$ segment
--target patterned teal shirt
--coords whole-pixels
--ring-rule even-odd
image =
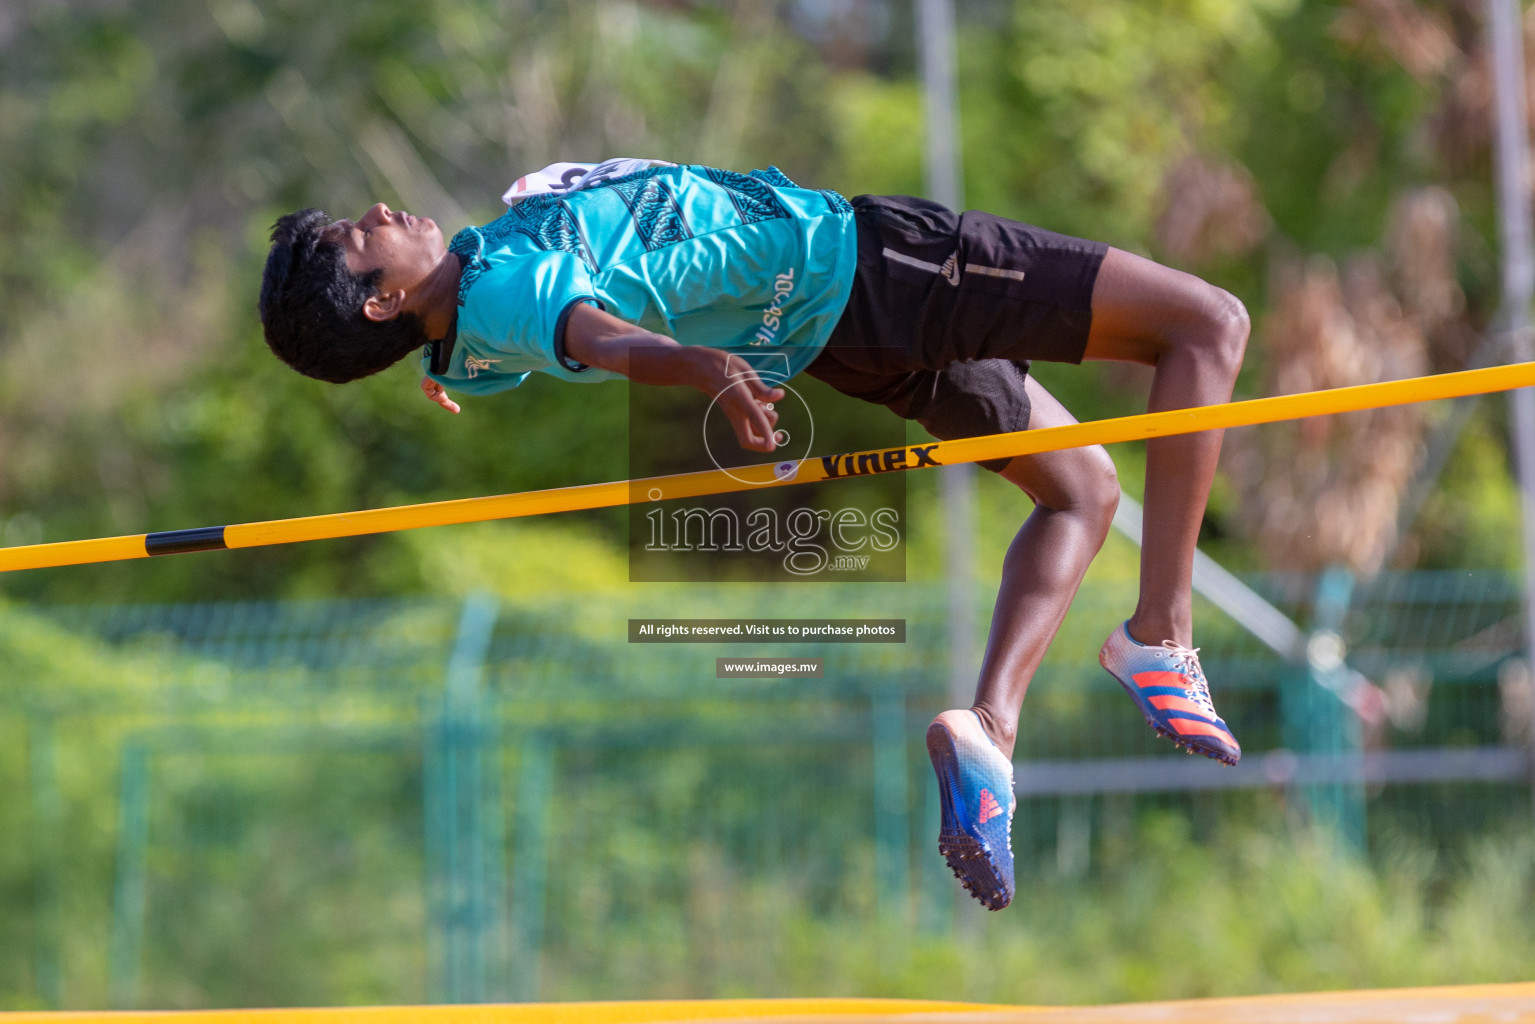
[[[566,317],[575,304],[590,301],[623,320],[683,344],[716,347],[742,356],[763,378],[782,381],[802,371],[821,352],[847,301],[857,261],[851,205],[837,193],[800,188],[775,168],[744,174],[700,166],[654,168],[574,192],[537,196],[521,201],[497,221],[459,231],[448,247],[463,260],[455,338],[443,372],[432,373],[429,354],[422,359],[429,376],[448,387],[475,396],[516,387],[533,371],[575,381],[604,380],[615,375],[579,365],[559,351]]]

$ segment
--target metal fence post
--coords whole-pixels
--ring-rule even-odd
[[[449,812],[445,798],[446,755],[445,728],[438,699],[423,699],[423,768],[424,892],[427,914],[426,952],[428,1001],[443,1002],[445,997],[448,951],[445,925],[447,844]]]
[[[60,869],[62,811],[57,779],[57,737],[55,721],[51,715],[36,714],[28,718],[28,741],[32,810],[32,833],[35,862],[34,915],[34,985],[38,996],[49,1009],[61,1007],[63,984],[60,945],[62,934],[60,915]]]
[[[1502,298],[1498,319],[1507,340],[1505,357],[1521,362],[1535,357],[1535,339],[1531,335],[1529,307],[1535,288],[1535,241],[1532,236],[1529,144],[1525,60],[1523,48],[1523,5],[1516,0],[1487,0],[1487,29],[1493,80],[1494,177],[1498,196],[1498,225]],[[1521,500],[1521,532],[1524,574],[1524,652],[1535,666],[1535,389],[1522,389],[1510,393],[1510,441]],[[1535,709],[1530,711],[1532,798],[1535,802]]]
[[[941,803],[937,778],[928,771],[925,775],[923,819],[920,829],[919,860],[923,890],[921,928],[925,934],[943,934],[951,929],[957,904],[953,894],[955,883],[944,859],[937,853],[936,844],[929,845],[927,829],[931,828],[935,834],[941,817]]]
[[[951,0],[915,0],[914,11],[918,53],[924,99],[925,139],[925,174],[928,194],[933,200],[959,212],[964,203],[954,8]],[[973,700],[977,669],[975,551],[974,541],[976,470],[970,463],[940,468],[940,484],[944,523],[944,570],[948,593],[948,663],[951,706],[966,707]]]
[[[1354,586],[1353,574],[1338,565],[1324,570],[1317,583],[1312,628],[1306,647],[1306,665],[1282,691],[1284,735],[1286,745],[1295,750],[1337,755],[1359,754],[1361,738],[1358,717],[1341,698],[1341,676],[1348,671],[1344,661],[1345,649],[1341,631]],[[1312,822],[1330,831],[1347,847],[1359,852],[1365,848],[1366,830],[1363,786],[1356,781],[1301,785],[1297,793],[1307,808]]]
[[[148,753],[141,744],[131,741],[122,748],[120,767],[120,787],[115,881],[109,958],[109,1003],[115,1009],[133,1009],[138,1002],[146,906],[149,793],[150,783]]]
[[[480,790],[481,846],[485,854],[483,906],[485,917],[485,958],[488,974],[484,997],[496,1003],[510,999],[510,970],[511,966],[510,921],[507,894],[506,832],[501,781],[502,765],[502,741],[498,717],[487,709],[481,717],[479,736],[483,774]]]
[[[872,699],[873,781],[875,820],[875,865],[877,905],[881,924],[904,933],[909,923],[910,897],[909,865],[910,853],[905,707],[904,693],[889,687],[877,689]]]
[[[425,788],[430,914],[434,933],[432,998],[453,1004],[486,1001],[492,975],[501,976],[501,965],[492,963],[504,932],[504,906],[490,897],[501,890],[498,880],[504,866],[499,830],[487,828],[487,819],[498,820],[497,814],[487,815],[487,801],[499,791],[488,782],[483,759],[487,739],[482,691],[484,665],[498,614],[498,600],[492,595],[477,593],[465,600],[445,680],[445,690],[438,720],[429,727]]]
[[[512,999],[519,1001],[535,1001],[538,997],[541,967],[545,909],[554,749],[547,736],[536,734],[527,738],[521,749],[514,831],[513,891],[514,909],[514,945],[512,969]]]

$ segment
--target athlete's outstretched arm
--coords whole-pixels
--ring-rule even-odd
[[[768,453],[776,451],[774,436],[778,416],[771,404],[783,398],[785,393],[764,383],[744,360],[721,350],[698,346],[684,346],[670,338],[643,330],[595,307],[581,303],[567,317],[563,347],[569,358],[593,367],[618,373],[637,383],[659,386],[688,386],[717,399],[744,449]]]

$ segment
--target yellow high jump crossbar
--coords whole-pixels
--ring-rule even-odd
[[[1535,385],[1535,361],[1494,367],[1016,432],[785,462],[376,509],[223,526],[0,548],[0,572],[112,561],[205,550],[245,548],[692,497],[1019,456],[1075,447],[1124,442],[1504,391]]]

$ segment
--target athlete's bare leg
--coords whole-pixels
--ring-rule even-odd
[[[1197,278],[1111,247],[1102,265],[1092,297],[1092,320],[1085,359],[1136,362],[1156,367],[1147,410],[1153,412],[1217,404],[1230,400],[1250,329],[1247,314],[1239,299]],[[1148,440],[1139,602],[1128,624],[1131,635],[1140,643],[1155,646],[1167,639],[1192,648],[1192,565],[1198,534],[1217,464],[1223,432],[1211,431]]]
[[[1030,495],[1037,505],[1008,550],[974,706],[992,740],[1011,757],[1023,697],[1085,574],[1110,529],[1119,493],[1112,463],[1102,447],[1043,453],[1014,459],[1001,474]],[[1148,409],[1158,411],[1219,403],[1230,398],[1249,330],[1245,309],[1233,296],[1194,277],[1111,247],[1097,278],[1086,358],[1142,363],[1156,367]],[[1139,603],[1128,627],[1138,642],[1154,646],[1167,639],[1192,647],[1192,562],[1199,529],[1217,463],[1222,433],[1208,432],[1149,441]],[[1076,422],[1031,376],[1027,382],[1032,405],[1030,428]]]
[[[1015,806],[1012,764],[1018,720],[1026,690],[1112,524],[1120,492],[1112,463],[1101,447],[1040,453],[1011,460],[1002,473],[1036,501],[1007,554],[973,710],[975,718],[956,710],[941,712],[927,730],[926,745],[937,776],[940,797],[939,850],[960,882],[990,910],[1008,906],[1016,890],[1010,835]],[[1179,743],[1234,765],[1240,748],[1215,712],[1193,651],[1163,649],[1163,640],[1192,645],[1192,558],[1222,439],[1216,432],[1149,441],[1140,599],[1129,625],[1131,640],[1116,628],[1100,657],[1117,679],[1128,673],[1151,697],[1130,691],[1150,724]],[[1246,313],[1233,297],[1187,275],[1110,248],[1095,284],[1086,358],[1141,362],[1156,367],[1149,406],[1154,411],[1218,403],[1229,398],[1248,334]],[[1071,423],[1073,418],[1032,377],[1027,379],[1032,428]],[[1152,692],[1178,688],[1141,683],[1130,669],[1148,656],[1184,681],[1182,695]],[[1178,702],[1169,724],[1161,719],[1163,697]]]
[[[1113,463],[1101,446],[1041,453],[1013,459],[1000,474],[1031,496],[1036,506],[1015,537],[1006,556],[974,707],[990,737],[1011,758],[1022,704],[1027,687],[1062,622],[1089,565],[1105,541],[1118,501],[1119,489]],[[1056,426],[1077,422],[1032,376],[1025,381],[1031,403],[1030,428]]]

